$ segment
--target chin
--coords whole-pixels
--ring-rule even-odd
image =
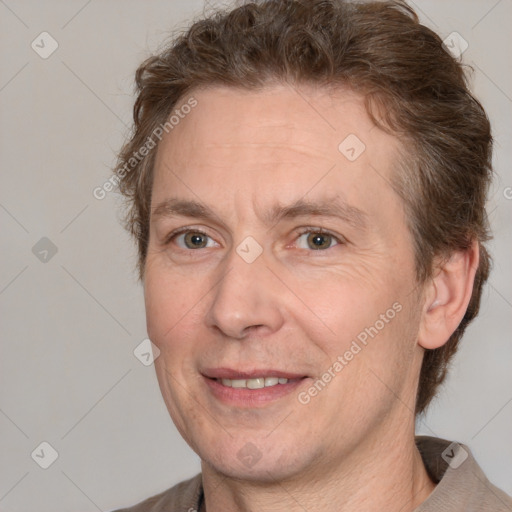
[[[300,472],[302,467],[308,467],[307,461],[303,461],[305,454],[301,446],[300,459],[296,455],[296,447],[301,443],[293,442],[293,446],[287,446],[282,439],[276,439],[277,443],[271,443],[263,441],[234,441],[228,446],[218,446],[213,454],[210,449],[200,455],[202,462],[217,472],[233,479],[263,483],[272,483],[277,480],[282,481],[292,478]]]
[[[236,459],[232,461],[233,463],[229,465],[229,460],[225,459],[217,465],[203,461],[217,472],[231,479],[249,482],[265,484],[270,484],[278,481],[282,482],[292,478],[301,471],[296,467],[287,467],[275,461],[268,461],[264,464],[262,461],[251,468],[240,464]]]

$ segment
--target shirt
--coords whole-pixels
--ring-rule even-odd
[[[427,499],[416,508],[413,512],[512,512],[512,498],[489,482],[475,460],[467,446],[441,439],[427,436],[417,436],[415,441],[429,476],[437,485]],[[180,483],[171,488],[132,507],[118,510],[113,512],[198,512],[204,500],[201,473],[193,478]]]

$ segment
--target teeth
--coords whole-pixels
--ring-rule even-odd
[[[247,382],[247,387],[250,389],[260,389],[265,387],[265,379],[263,378],[256,378],[254,379],[248,379]]]
[[[266,387],[270,387],[279,384],[285,384],[288,382],[288,378],[266,377],[258,377],[260,378],[246,379],[220,379],[223,386],[237,388],[260,389]]]

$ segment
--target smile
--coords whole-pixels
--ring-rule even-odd
[[[234,388],[261,389],[265,387],[269,387],[286,384],[290,381],[286,378],[274,377],[257,377],[259,378],[241,379],[229,379],[225,378],[221,379],[216,379],[216,381],[221,383],[224,386]]]
[[[208,370],[203,376],[204,382],[212,397],[224,404],[242,408],[259,408],[281,400],[288,396],[294,396],[309,378],[295,374],[267,369],[266,371],[256,370],[246,372],[223,369]]]

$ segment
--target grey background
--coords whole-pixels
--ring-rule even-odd
[[[2,175],[0,218],[3,242],[0,290],[2,344],[0,358],[0,511],[109,510],[134,503],[200,471],[199,460],[177,433],[163,404],[152,366],[144,366],[132,352],[146,336],[142,291],[134,272],[135,248],[119,224],[119,195],[111,192],[102,201],[93,198],[92,189],[103,184],[131,121],[133,74],[138,64],[168,36],[170,30],[182,29],[192,17],[200,15],[205,5],[199,1],[0,1],[1,64],[0,69],[0,148]],[[491,245],[496,265],[484,295],[481,315],[468,331],[442,395],[418,425],[418,432],[468,443],[490,480],[512,494],[512,443],[510,439],[512,420],[512,348],[510,341],[512,302],[510,255],[512,247],[510,224],[512,204],[511,146],[512,95],[509,21],[512,17],[512,0],[414,1],[423,21],[444,37],[457,30],[470,44],[462,59],[475,67],[473,84],[493,123],[496,142],[495,164],[498,175],[488,203],[495,239]],[[42,59],[30,46],[42,31],[48,31],[60,46],[48,59]],[[30,456],[43,440],[51,444],[60,455],[45,471]],[[59,251],[41,262],[32,249],[45,236]],[[49,243],[44,241],[34,251],[43,250]]]

